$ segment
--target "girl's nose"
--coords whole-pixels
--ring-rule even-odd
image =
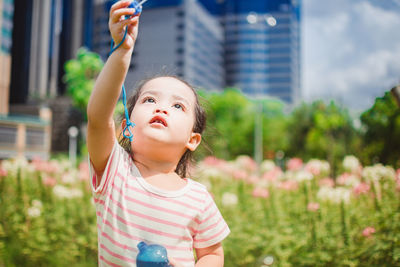
[[[166,109],[161,108],[157,108],[155,112],[158,113],[163,113],[167,115],[168,113]]]

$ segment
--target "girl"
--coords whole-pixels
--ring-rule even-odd
[[[212,198],[204,186],[186,177],[186,171],[190,158],[190,153],[198,147],[205,124],[205,115],[199,104],[195,90],[187,83],[175,77],[169,76],[153,78],[142,83],[132,98],[128,101],[130,118],[136,126],[131,129],[134,141],[122,140],[120,145],[116,140],[113,117],[113,113],[127,72],[138,31],[139,16],[125,17],[134,14],[134,9],[127,8],[131,1],[119,1],[112,6],[110,11],[109,26],[113,40],[117,45],[122,41],[126,27],[128,32],[122,45],[110,55],[95,84],[87,109],[88,119],[87,141],[91,167],[92,187],[97,212],[99,261],[99,266],[136,266],[137,244],[142,241],[163,245],[167,249],[170,262],[173,266],[223,266],[224,258],[221,242],[230,232]],[[122,130],[126,125],[126,120],[122,121]],[[195,264],[194,251],[197,259]]]

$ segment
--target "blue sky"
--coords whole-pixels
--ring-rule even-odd
[[[317,99],[322,99],[326,100],[333,99],[356,113],[367,109],[372,106],[376,97],[382,96],[385,91],[400,83],[400,0],[302,0],[302,90],[303,99],[308,102]]]

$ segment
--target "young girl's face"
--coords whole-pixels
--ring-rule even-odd
[[[193,138],[200,139],[200,134],[193,132],[193,127],[195,120],[195,111],[196,99],[192,89],[182,82],[172,77],[160,77],[148,81],[142,88],[140,94],[131,114],[131,119],[136,125],[133,129],[134,140],[132,144],[133,153],[142,146],[161,145],[167,145],[183,152],[188,148],[193,151],[198,144],[193,148]]]

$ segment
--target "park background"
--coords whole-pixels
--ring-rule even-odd
[[[302,85],[303,96],[294,103],[288,103],[272,96],[252,97],[239,87],[226,87],[222,90],[198,89],[208,114],[208,127],[204,135],[203,145],[197,152],[192,172],[193,178],[205,184],[213,195],[233,233],[224,241],[226,266],[400,266],[400,114],[398,90],[399,70],[394,61],[397,42],[385,40],[392,45],[374,47],[379,51],[370,64],[380,69],[367,68],[360,74],[357,64],[349,59],[349,70],[340,64],[329,70],[327,62],[318,74],[326,78],[329,83],[304,81]],[[3,158],[0,167],[0,266],[93,266],[97,265],[97,232],[95,212],[90,193],[86,149],[84,138],[85,110],[94,79],[102,67],[104,60],[101,55],[75,45],[75,51],[62,63],[63,75],[57,75],[64,89],[55,89],[56,95],[51,94],[51,79],[44,95],[25,94],[23,103],[5,102],[2,94],[2,109],[8,109],[1,117],[3,126],[9,131],[1,134],[2,155],[12,151],[11,147],[3,148],[13,125],[26,130],[33,125],[52,138],[43,144],[46,150],[34,149],[28,145],[14,149],[26,157]],[[374,24],[384,29],[376,39],[383,43],[382,39],[391,37],[390,26],[398,27],[400,19],[389,11],[396,10],[396,1],[381,7],[373,1],[356,1],[360,4],[352,8],[350,14],[355,16],[357,8],[367,14],[373,7],[381,16],[381,23],[376,19]],[[261,147],[262,160],[257,163],[257,124],[257,119],[262,121]],[[2,69],[12,58],[12,43],[2,47]],[[3,89],[12,82],[11,63],[8,71],[1,71]],[[79,128],[77,155],[73,147],[67,152],[74,136],[71,126]],[[330,51],[311,51],[305,42],[305,50],[324,57],[324,61],[333,61]],[[26,134],[27,140],[35,144],[42,133],[38,130]],[[311,60],[302,64],[310,77],[314,77],[317,66],[309,65]],[[22,1],[1,1],[3,7],[21,5]],[[115,116],[117,127],[123,110],[119,103]],[[57,107],[68,112],[64,120],[57,116]],[[304,1],[304,5],[312,5],[314,13],[320,6],[314,1]],[[350,49],[350,55],[342,51],[341,57],[361,56]],[[366,84],[360,80],[369,76],[376,79]],[[341,26],[348,21],[339,15]],[[65,121],[55,129],[55,121]],[[11,11],[7,8],[3,8],[3,16]],[[339,69],[349,75],[340,77]],[[343,82],[336,84],[332,76]],[[28,115],[10,111],[25,111]],[[384,74],[376,75],[379,69]],[[65,144],[57,147],[54,143]]]

